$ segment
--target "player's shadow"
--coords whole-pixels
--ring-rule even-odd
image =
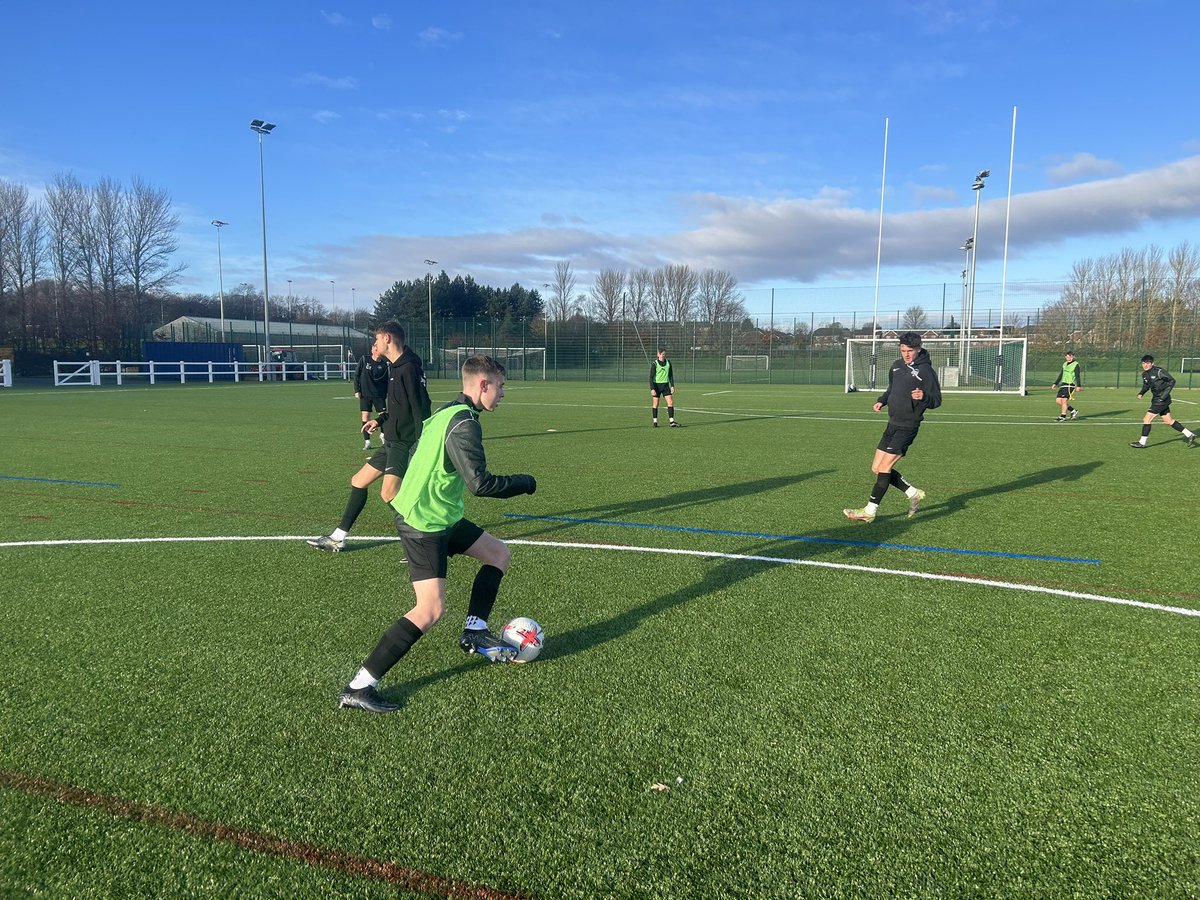
[[[1076,421],[1122,417],[1128,416],[1133,410],[1128,409],[1120,409],[1097,411],[1090,411],[1086,413],[1081,412]]]
[[[520,537],[525,538],[556,534],[564,530],[577,528],[588,521],[621,521],[639,518],[651,512],[657,517],[669,512],[703,506],[787,487],[831,473],[836,470],[825,469],[678,492],[674,494],[658,495],[616,503],[591,506],[556,511],[553,517],[572,521],[541,521],[535,517],[525,518],[519,517],[510,521],[539,522],[537,526],[521,532]],[[630,526],[646,524],[630,522]]]

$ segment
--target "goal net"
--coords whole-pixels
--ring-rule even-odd
[[[497,360],[505,367],[508,380],[546,380],[546,347],[471,347],[445,348],[441,350],[443,367],[449,377],[453,377],[470,357],[478,355],[487,355]]]
[[[924,339],[922,343],[937,374],[943,392],[974,393],[996,392],[1026,394],[1027,342],[1025,338],[973,337]],[[890,366],[899,356],[896,341],[892,339],[874,341],[875,360],[872,366],[872,340],[855,338],[847,341],[845,391],[882,391],[887,385]]]
[[[725,355],[725,371],[769,371],[770,356],[766,355]]]

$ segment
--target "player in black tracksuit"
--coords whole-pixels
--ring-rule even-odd
[[[1146,393],[1151,393],[1152,401],[1150,407],[1143,417],[1141,437],[1139,441],[1132,442],[1130,446],[1137,449],[1145,449],[1152,422],[1155,417],[1161,416],[1164,422],[1184,435],[1188,448],[1194,446],[1196,434],[1174,419],[1170,412],[1171,392],[1177,381],[1161,367],[1154,365],[1154,357],[1148,354],[1141,359],[1143,374],[1143,386],[1137,395],[1140,400]]]
[[[865,508],[843,510],[845,516],[852,520],[870,523],[874,520],[880,503],[889,486],[895,486],[905,491],[910,501],[908,518],[915,515],[927,493],[909,484],[894,467],[915,439],[925,412],[941,405],[940,385],[927,351],[923,349],[920,334],[908,332],[900,336],[901,358],[893,363],[888,375],[888,386],[872,408],[877,412],[888,407],[889,422],[875,452],[872,469],[878,478]]]
[[[354,378],[355,396],[359,401],[361,416],[360,434],[373,412],[384,412],[389,380],[389,362],[378,354],[373,345],[371,352],[360,358]],[[370,449],[370,438],[363,434],[364,442],[363,450]],[[381,431],[380,436],[382,442],[383,436]]]
[[[395,497],[408,464],[410,452],[420,435],[423,421],[431,415],[431,405],[421,361],[405,343],[405,331],[398,321],[388,320],[376,328],[374,349],[390,363],[387,398],[384,412],[364,424],[364,435],[382,429],[385,445],[378,449],[351,479],[351,493],[338,528],[329,534],[305,541],[316,549],[334,552],[344,549],[346,536],[366,504],[369,486],[382,476],[381,498],[388,503]]]

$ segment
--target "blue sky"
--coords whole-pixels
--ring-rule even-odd
[[[199,4],[25,3],[4,13],[5,51],[1,56],[0,177],[39,190],[59,171],[84,180],[141,178],[168,191],[181,218],[181,290],[217,291],[215,219],[221,219],[224,285],[262,281],[258,148],[248,121],[259,116],[278,125],[264,143],[271,294],[301,294],[364,309],[395,280],[424,277],[424,259],[487,284],[542,287],[559,259],[570,260],[585,291],[598,269],[683,263],[727,269],[739,280],[751,312],[763,313],[768,288],[871,286],[875,278],[885,119],[888,145],[881,281],[884,285],[959,283],[962,240],[973,232],[975,172],[991,169],[981,208],[977,282],[1001,281],[1013,108],[1017,107],[1007,281],[1064,281],[1074,261],[1152,245],[1200,244],[1200,132],[1194,75],[1200,4],[1174,0],[1098,0],[1085,6],[1020,0],[831,3],[583,2],[216,2]],[[792,292],[804,311],[816,295]]]

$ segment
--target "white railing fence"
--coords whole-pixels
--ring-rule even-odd
[[[5,387],[12,387],[12,361],[8,359],[2,359],[0,362],[0,386]]]
[[[345,362],[287,362],[283,363],[231,362],[149,361],[145,362],[115,361],[62,362],[54,360],[54,386],[60,386],[141,383],[155,384],[161,381],[174,383],[232,381],[347,380],[352,376]]]

